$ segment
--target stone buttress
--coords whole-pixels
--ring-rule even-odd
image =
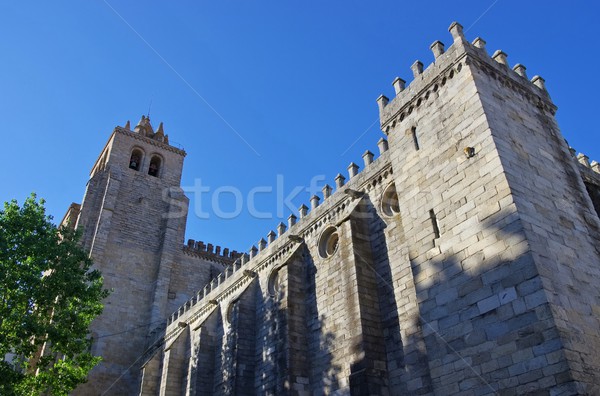
[[[313,395],[330,394],[383,395],[600,394],[600,248],[600,166],[582,154],[575,156],[561,135],[554,117],[556,110],[540,76],[528,79],[524,65],[509,66],[506,53],[498,50],[490,57],[481,38],[468,43],[459,24],[449,26],[453,42],[447,49],[439,40],[431,44],[434,60],[427,68],[418,60],[412,65],[413,81],[409,84],[399,77],[393,81],[395,98],[377,98],[383,138],[378,141],[379,157],[367,150],[363,155],[364,169],[351,162],[346,177],[338,173],[334,188],[324,185],[322,197],[310,196],[310,211],[306,204],[244,254],[213,257],[212,246],[190,240],[180,256],[185,220],[169,217],[153,223],[157,214],[185,208],[187,201],[178,189],[179,175],[139,183],[137,171],[109,160],[105,169],[97,163],[82,207],[72,206],[65,221],[69,223],[79,214],[78,226],[84,227],[84,242],[105,272],[108,286],[122,290],[107,301],[107,315],[93,330],[105,334],[123,329],[114,323],[128,323],[130,331],[110,345],[100,337],[97,349],[110,357],[97,375],[116,375],[136,356],[134,349],[145,351],[135,366],[141,378],[129,369],[121,389],[142,395]],[[192,255],[202,261],[193,280],[173,281],[176,268],[190,268],[183,258]],[[171,151],[162,158],[179,165],[183,153]],[[129,160],[133,145],[127,145],[118,158]],[[122,362],[113,355],[116,345],[124,351]],[[137,191],[156,181],[161,189]],[[166,191],[166,200],[153,198],[159,191]],[[144,158],[153,150],[143,142]],[[118,129],[115,136],[134,134]]]

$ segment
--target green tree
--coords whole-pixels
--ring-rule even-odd
[[[0,395],[66,395],[80,383],[85,382],[88,372],[101,360],[89,352],[90,341],[88,328],[92,320],[103,311],[102,300],[109,294],[103,287],[102,275],[96,270],[91,269],[92,262],[78,243],[79,235],[70,228],[54,226],[51,216],[46,216],[43,199],[38,202],[33,193],[20,208],[15,200],[4,204],[4,209],[0,211]]]

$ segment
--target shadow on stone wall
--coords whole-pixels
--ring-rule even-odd
[[[500,211],[475,225],[480,229],[467,255],[464,251],[455,251],[452,244],[445,245],[445,235],[435,240],[433,235],[430,249],[416,257],[394,256],[391,267],[387,246],[385,229],[390,225],[378,216],[371,203],[367,201],[363,216],[370,223],[369,232],[372,245],[373,259],[357,253],[361,265],[374,271],[378,279],[378,294],[384,332],[390,394],[430,394],[435,389],[436,393],[451,394],[472,390],[476,394],[520,394],[539,391],[543,392],[552,387],[561,391],[571,391],[575,388],[563,353],[559,333],[555,326],[550,307],[521,223],[514,214]],[[409,306],[398,306],[399,294],[410,285],[397,283],[404,266],[399,260],[405,260],[410,269],[410,279],[414,284],[415,308],[411,311]],[[353,370],[360,370],[369,366],[364,361],[356,361],[351,364]],[[351,394],[362,394],[352,388]]]
[[[303,253],[303,260],[306,266],[307,314],[307,328],[309,345],[314,346],[308,350],[311,362],[309,362],[311,388],[315,394],[331,394],[340,388],[340,377],[342,369],[341,365],[333,363],[333,356],[332,351],[336,337],[335,333],[328,331],[324,331],[324,324],[326,317],[322,314],[320,314],[316,299],[317,293],[316,280],[317,268],[307,248]]]
[[[411,268],[419,306],[418,331],[408,342],[425,344],[421,350],[427,362],[432,381],[433,389],[444,394],[472,391],[476,394],[523,394],[537,391],[548,394],[546,390],[554,386],[562,391],[573,387],[561,349],[562,344],[554,324],[550,308],[520,221],[512,214],[499,212],[477,225],[480,229],[468,255],[463,252],[453,252],[453,245],[444,245],[444,235],[434,241],[426,259],[411,257]],[[554,375],[562,372],[561,384]]]
[[[214,394],[263,395],[310,394],[316,395],[339,394],[453,394],[464,392],[480,395],[493,394],[548,394],[548,389],[569,393],[575,389],[548,301],[520,221],[514,214],[499,212],[476,224],[476,241],[456,251],[460,244],[449,244],[446,235],[431,239],[431,246],[418,253],[409,249],[409,243],[392,239],[403,236],[400,217],[390,220],[378,217],[371,202],[367,198],[350,221],[362,223],[352,229],[354,262],[336,261],[337,269],[316,263],[306,245],[278,269],[281,273],[273,290],[263,290],[260,282],[240,296],[256,315],[236,324],[231,334],[225,334],[222,328],[211,329],[208,335],[214,334]],[[358,306],[331,309],[321,298],[324,278],[317,276],[318,271],[335,271],[345,265],[356,265],[354,290],[359,291]],[[335,318],[351,308],[351,315],[360,314],[356,325],[362,327],[359,336],[349,340],[344,327],[348,322]],[[245,341],[253,343],[243,345],[242,334],[249,325],[255,333]],[[238,377],[245,370],[250,373],[245,386],[239,386]],[[240,347],[254,352],[240,360]],[[219,327],[222,319],[218,313],[214,318]]]

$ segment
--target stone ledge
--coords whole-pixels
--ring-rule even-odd
[[[183,150],[172,146],[149,138],[128,130],[122,127],[118,126],[114,128],[114,133],[120,133],[146,143],[183,156],[186,156],[186,152]]]

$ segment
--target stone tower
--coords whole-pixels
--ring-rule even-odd
[[[447,52],[439,40],[431,45],[435,60],[425,71],[419,60],[412,65],[414,80],[406,90],[401,80],[395,80],[396,96],[392,101],[379,97],[381,129],[388,135],[403,232],[410,283],[414,285],[415,302],[397,301],[415,312],[419,325],[409,330],[421,338],[428,362],[420,383],[438,394],[453,394],[473,389],[477,395],[497,391],[509,394],[598,394],[600,390],[599,324],[600,318],[600,221],[592,200],[599,187],[597,175],[588,179],[590,165],[576,162],[560,132],[554,116],[556,110],[539,75],[528,79],[523,64],[510,68],[505,52],[498,50],[490,58],[480,37],[468,43],[459,24],[449,26],[454,42]]]
[[[351,162],[347,179],[340,174],[335,178],[336,191],[325,185],[322,198],[310,197],[311,209],[302,204],[298,218],[293,215],[248,252],[209,283],[200,284],[197,292],[169,316],[160,346],[145,359],[141,395],[295,395],[326,394],[385,395],[600,394],[600,217],[600,166],[583,156],[573,157],[554,120],[555,108],[539,76],[528,79],[522,64],[509,69],[506,53],[497,51],[490,57],[481,38],[468,43],[458,23],[449,26],[454,41],[448,49],[438,40],[431,45],[435,61],[425,69],[419,60],[412,65],[414,80],[408,85],[400,78],[394,79],[395,99],[378,98],[381,126],[388,139],[380,139],[378,159],[369,150],[363,154],[364,171]]]
[[[148,117],[143,116],[138,124],[132,131],[129,125],[115,128],[92,169],[81,207],[72,204],[68,218],[77,218],[76,227],[83,231],[83,243],[94,262],[94,266],[102,271],[106,288],[112,289],[112,293],[105,302],[104,313],[93,322],[91,329],[94,340],[92,352],[103,357],[103,362],[93,370],[87,383],[78,388],[75,393],[83,395],[108,395],[135,394],[140,380],[139,365],[153,330],[160,329],[166,318],[197,287],[190,285],[209,281],[212,272],[218,272],[233,260],[216,252],[197,249],[194,244],[184,249],[183,242],[188,202],[179,185],[185,152],[169,144],[168,136],[164,134],[162,122],[155,132]]]

